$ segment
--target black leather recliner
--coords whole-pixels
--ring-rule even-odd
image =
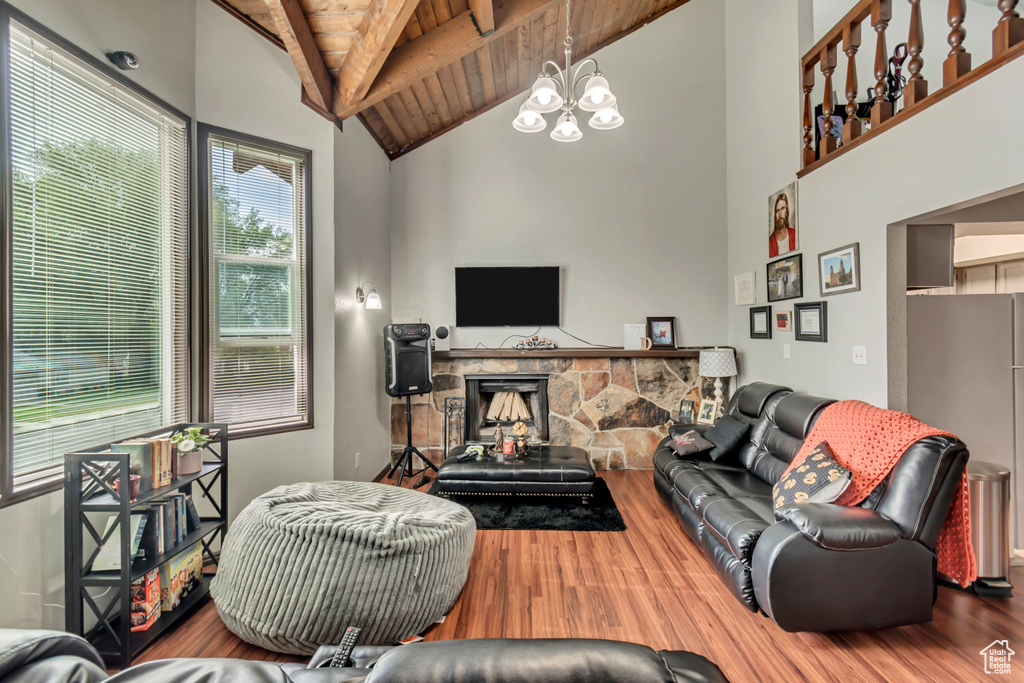
[[[728,683],[718,667],[700,655],[678,651],[659,651],[640,645],[618,641],[578,639],[494,639],[443,641],[392,647],[384,646],[357,647],[353,654],[356,668],[316,668],[333,657],[334,647],[321,647],[308,665],[272,663],[231,659],[175,659],[141,663],[108,677],[99,654],[81,637],[57,631],[0,629],[0,681],[7,683],[201,683],[334,683],[342,681],[353,683],[588,683]]]
[[[771,490],[799,450],[822,410],[834,400],[793,392],[786,387],[754,382],[736,391],[725,412],[752,426],[737,455],[716,462],[704,455],[679,457],[663,439],[654,457],[654,487],[677,514],[686,533],[699,545],[730,591],[750,610],[763,612],[785,630],[821,632],[885,627],[930,621],[936,592],[935,545],[969,456],[965,445],[953,437],[926,437],[908,447],[887,479],[858,507],[816,503],[773,509]],[[670,431],[677,432],[704,426],[679,425]]]

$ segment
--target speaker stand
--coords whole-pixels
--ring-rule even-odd
[[[402,455],[392,467],[388,475],[389,480],[397,470],[399,473],[397,484],[400,488],[404,477],[413,475],[413,454],[417,455],[426,465],[422,471],[425,472],[428,467],[437,473],[437,467],[422,454],[412,443],[411,410],[411,395],[406,395],[407,443]]]

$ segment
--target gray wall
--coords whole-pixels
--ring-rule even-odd
[[[454,323],[454,267],[473,265],[557,265],[563,267],[562,328],[595,344],[623,346],[623,323],[645,322],[646,316],[676,316],[678,337],[683,345],[724,343],[726,334],[725,231],[725,158],[723,6],[714,0],[695,0],[595,54],[617,98],[626,123],[614,131],[594,131],[579,117],[584,139],[569,145],[552,141],[548,130],[530,135],[517,132],[511,126],[523,99],[517,97],[392,163],[393,313],[398,321],[422,319],[435,326]],[[533,332],[525,328],[455,328],[452,347],[497,346],[508,334]],[[570,347],[582,345],[551,327],[540,333]]]
[[[390,399],[384,392],[384,360],[382,330],[391,317],[391,247],[389,225],[389,162],[379,147],[356,120],[345,121],[345,133],[335,132],[335,379],[334,478],[339,479],[370,480],[390,461]],[[369,311],[355,301],[355,289],[367,280],[371,281],[381,296],[383,309]]]

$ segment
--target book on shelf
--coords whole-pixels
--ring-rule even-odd
[[[170,496],[174,500],[176,519],[176,524],[178,533],[177,540],[178,544],[184,542],[184,536],[188,533],[187,522],[186,506],[185,502],[186,494],[178,492]]]
[[[141,475],[140,492],[149,491],[156,487],[156,480],[154,476],[153,461],[153,444],[145,440],[128,440],[110,445],[110,451],[129,454],[129,467],[131,474]]]
[[[135,632],[148,630],[159,618],[162,612],[161,579],[159,568],[154,568],[141,577],[132,582],[130,588],[130,596],[131,604],[130,613],[131,631]]]
[[[100,549],[92,563],[91,571],[121,570],[121,551],[120,538],[121,526],[118,522],[118,514],[113,514],[108,519],[103,533],[104,537],[113,529],[109,536]],[[130,514],[130,521],[132,541],[129,555],[133,560],[139,549],[147,517],[145,514]]]
[[[143,561],[151,561],[162,552],[160,542],[159,513],[150,506],[133,508],[138,513],[146,516],[140,542],[134,558]]]
[[[197,542],[159,566],[160,573],[162,604],[162,611],[171,611],[180,605],[181,601],[202,584],[202,552],[201,545]]]
[[[186,495],[185,502],[190,532],[198,529],[202,522],[201,518],[191,495]]]

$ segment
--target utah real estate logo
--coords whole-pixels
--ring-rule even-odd
[[[984,670],[986,674],[1007,675],[1011,673],[1011,667],[1010,658],[1016,653],[1011,650],[1008,644],[1008,640],[996,640],[980,651],[985,661],[985,668]]]

